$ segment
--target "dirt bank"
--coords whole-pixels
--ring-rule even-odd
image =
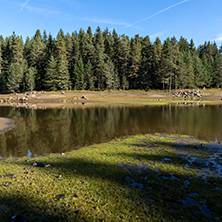
[[[222,102],[222,90],[203,90],[201,98],[175,98],[171,92],[159,90],[141,91],[142,90],[116,91],[83,91],[69,91],[47,92],[31,92],[20,94],[0,94],[0,105],[8,105],[19,106],[36,105],[38,106],[50,104],[53,106],[70,105],[88,104],[89,105],[120,104],[143,105],[161,105],[168,104],[172,103],[181,104],[181,101],[192,101],[192,104],[206,103],[221,104]]]

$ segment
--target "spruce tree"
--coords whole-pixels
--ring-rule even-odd
[[[104,43],[103,36],[102,36],[100,28],[98,26],[94,41],[95,43],[95,50],[96,50],[95,54],[95,58],[94,71],[96,79],[96,86],[98,90],[103,90],[104,88],[104,68],[104,57],[105,59],[104,50]]]
[[[130,82],[130,88],[135,89],[137,89],[138,80],[139,72],[141,65],[142,61],[141,50],[141,37],[140,39],[139,35],[136,35],[134,39],[132,37],[131,42],[130,50],[129,67],[129,75],[128,75]]]
[[[21,58],[18,62],[12,63],[11,63],[9,71],[7,83],[7,87],[10,92],[19,92],[22,86],[22,84],[21,84],[23,79],[25,64],[26,61],[22,59]]]
[[[87,64],[85,66],[86,84],[87,84],[86,87],[86,88],[90,90],[94,90],[94,81],[95,81],[93,73],[94,73],[93,71],[93,67],[90,61],[88,60]]]
[[[86,84],[85,79],[85,71],[83,62],[81,56],[80,58],[76,65],[74,72],[75,82],[75,86],[74,88],[78,90],[82,90],[85,89]]]
[[[107,58],[107,59],[104,66],[104,73],[105,77],[106,89],[109,90],[113,89],[114,87],[115,73],[114,66],[110,58]]]
[[[206,84],[207,79],[206,78],[206,72],[203,65],[202,61],[197,54],[195,54],[193,55],[194,67],[194,74],[195,86],[200,87],[198,88],[205,86]]]
[[[122,35],[122,41],[120,47],[120,53],[119,57],[120,61],[120,68],[119,73],[115,72],[117,73],[115,74],[119,74],[120,84],[120,88],[125,89],[129,87],[129,83],[128,82],[127,77],[129,74],[129,68],[130,50],[130,41],[128,36]]]
[[[162,53],[162,44],[159,38],[160,37],[157,37],[153,45],[152,50],[152,72],[151,77],[153,88],[160,89],[162,85],[161,84],[162,77],[161,75],[160,68]]]
[[[68,68],[67,54],[65,44],[65,38],[64,34],[62,30],[61,29],[57,36],[57,40],[55,46],[55,60],[57,64],[57,78],[58,82],[57,89],[60,90],[67,90],[71,88],[70,77],[69,73]]]
[[[152,67],[152,44],[151,44],[149,36],[146,36],[142,41],[142,47],[141,51],[142,57],[142,62],[140,72],[140,88],[148,90],[148,89],[152,88],[152,81],[151,77]]]
[[[52,54],[46,68],[46,72],[44,82],[44,86],[46,90],[52,91],[56,91],[58,88],[58,82],[57,69],[57,65],[55,60]]]
[[[58,88],[56,89],[61,90],[67,90],[71,89],[71,85],[70,78],[67,65],[67,61],[65,57],[62,54],[61,57],[60,55],[58,59],[57,57],[57,70],[58,76],[57,75],[58,84]]]
[[[220,87],[222,86],[222,55],[218,52],[216,56],[215,55],[214,64],[214,71],[213,75],[214,79],[213,80],[215,87],[219,88]]]
[[[35,82],[37,90],[39,90],[43,89],[43,85],[45,70],[46,63],[47,59],[46,54],[46,46],[43,40],[41,35],[40,30],[37,30],[35,35],[31,41],[31,47],[30,54],[28,57],[28,63],[30,68],[30,66],[36,69],[37,71],[35,78]]]

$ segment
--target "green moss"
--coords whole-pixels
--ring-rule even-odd
[[[215,218],[222,219],[221,202],[222,193],[221,189],[214,191],[215,186],[221,188],[221,178],[213,174],[215,177],[207,177],[208,183],[201,177],[197,177],[200,171],[195,166],[185,167],[186,162],[175,151],[175,140],[186,138],[186,136],[154,134],[156,135],[140,135],[123,139],[118,139],[110,142],[87,147],[61,155],[57,154],[31,159],[24,158],[18,159],[8,159],[0,162],[0,202],[0,210],[3,222],[15,214],[22,214],[27,221],[150,221],[193,221],[193,218],[198,218],[198,221],[206,221]],[[199,193],[198,200],[206,199],[206,205],[213,212],[211,218],[202,213],[196,213],[200,206],[184,206],[182,201],[191,193]],[[35,167],[30,164],[36,161],[52,165],[49,167]],[[56,197],[59,193],[65,195],[57,201]],[[196,148],[192,149],[196,152]]]

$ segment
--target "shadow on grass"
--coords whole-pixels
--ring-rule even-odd
[[[98,158],[72,156],[68,154],[65,157],[56,155],[40,158],[36,161],[52,165],[47,168],[34,168],[30,166],[30,162],[20,161],[14,162],[26,170],[35,169],[35,174],[33,180],[40,175],[41,178],[47,177],[46,181],[39,182],[37,192],[34,196],[30,194],[32,187],[26,193],[20,192],[16,193],[10,192],[0,196],[0,203],[4,203],[2,207],[5,211],[4,218],[11,216],[9,212],[13,214],[22,214],[30,221],[122,221],[120,220],[133,221],[137,219],[144,221],[176,221],[180,220],[187,221],[220,221],[222,218],[222,206],[220,201],[222,198],[222,189],[221,185],[222,179],[214,174],[210,174],[204,177],[205,170],[202,176],[198,176],[198,172],[202,170],[200,166],[196,166],[187,159],[184,159],[180,154],[189,156],[187,149],[183,152],[184,148],[191,144],[168,142],[154,142],[145,144],[143,140],[141,143],[125,144],[129,146],[129,152],[119,152],[113,155],[110,159],[106,159],[106,153],[101,150],[101,152]],[[60,193],[64,193],[66,197],[59,200],[55,200],[55,196]],[[75,194],[78,198],[74,199],[70,197]],[[47,191],[45,183],[50,183]],[[28,181],[25,177],[23,180]],[[10,189],[10,186],[5,188]]]

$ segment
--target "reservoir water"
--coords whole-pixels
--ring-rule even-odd
[[[14,120],[15,128],[7,132],[0,134],[0,157],[18,157],[27,156],[32,157],[52,153],[62,153],[71,150],[77,149],[83,146],[98,143],[106,142],[113,139],[131,135],[151,133],[163,133],[189,135],[202,140],[211,141],[222,141],[222,105],[212,106],[178,106],[168,105],[166,106],[102,106],[96,107],[78,106],[70,108],[25,109],[27,108],[22,108],[0,107],[0,117],[6,117]]]

